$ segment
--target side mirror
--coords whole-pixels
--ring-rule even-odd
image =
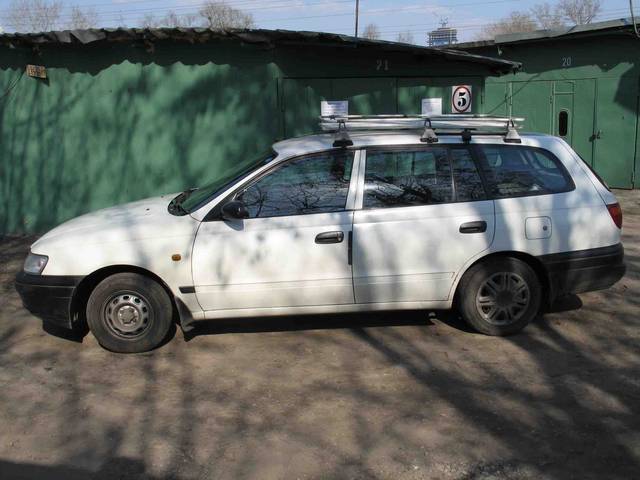
[[[221,210],[222,218],[225,220],[233,220],[244,219],[249,218],[249,212],[243,202],[236,200],[228,202],[223,206]]]

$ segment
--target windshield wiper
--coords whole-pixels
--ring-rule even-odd
[[[182,206],[182,202],[192,194],[198,188],[191,188],[184,191],[178,195],[169,203],[168,208],[169,213],[175,215],[179,215],[183,216],[188,214],[189,212]]]

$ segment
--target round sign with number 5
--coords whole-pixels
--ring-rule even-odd
[[[464,85],[464,86],[453,86],[452,103],[452,108],[454,113],[467,113],[471,111],[472,101],[472,93],[471,86]]]

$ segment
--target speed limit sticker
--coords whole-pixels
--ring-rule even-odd
[[[452,113],[467,113],[471,111],[472,103],[472,88],[470,85],[452,86]]]

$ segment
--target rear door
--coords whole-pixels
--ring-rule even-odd
[[[353,261],[355,303],[415,302],[447,300],[455,276],[467,261],[490,246],[494,232],[494,201],[488,200],[470,149],[466,146],[425,146],[370,148],[366,152],[363,193],[356,203],[363,207],[354,214],[353,237]]]

